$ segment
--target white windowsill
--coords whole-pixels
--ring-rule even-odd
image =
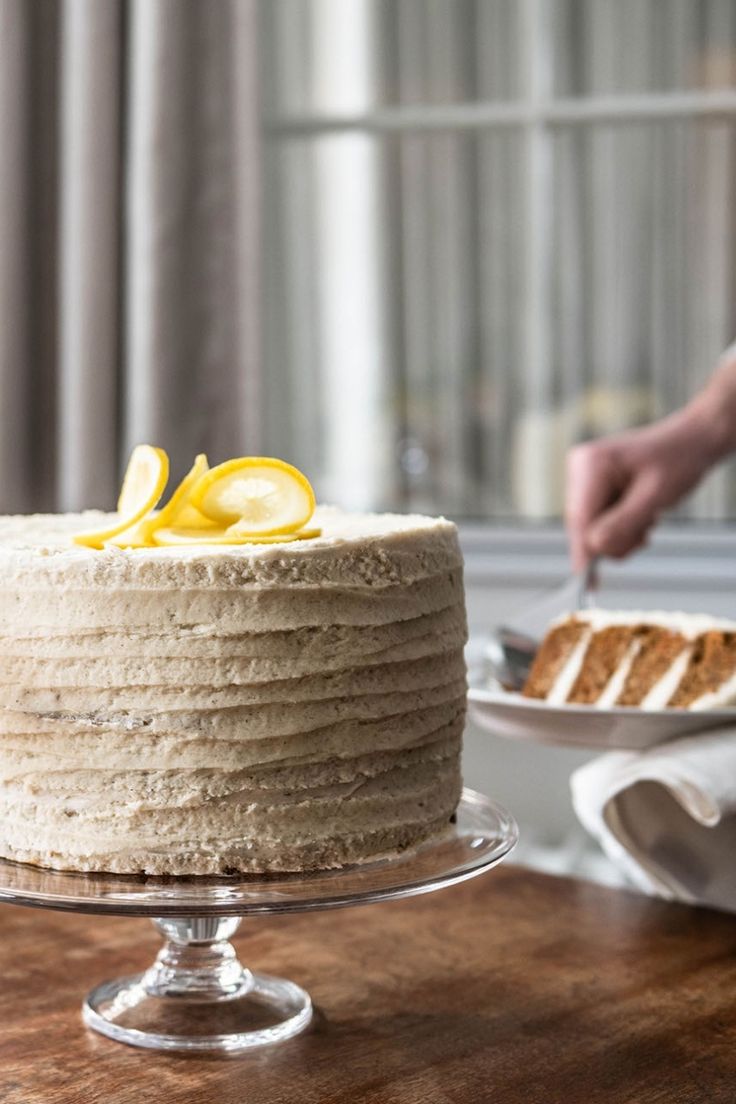
[[[670,526],[658,527],[649,548],[622,562],[606,561],[602,571],[602,580],[606,590],[616,591],[669,592],[680,590],[713,595],[721,590],[736,596],[736,526]],[[570,574],[566,537],[561,525],[520,526],[459,522],[460,536],[466,564],[466,580],[469,586],[550,587],[567,579]]]

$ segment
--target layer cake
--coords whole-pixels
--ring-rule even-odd
[[[465,704],[464,644],[466,637],[461,558],[455,527],[445,520],[416,516],[348,514],[323,506],[313,516],[322,536],[288,544],[95,550],[71,545],[71,535],[115,519],[100,513],[3,518],[0,524],[0,856],[55,868],[172,874],[306,870],[333,867],[395,853],[445,829],[456,808],[461,786],[459,763]]]

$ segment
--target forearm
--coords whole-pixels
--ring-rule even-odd
[[[677,419],[684,432],[684,439],[699,445],[709,467],[736,450],[736,346],[732,346],[724,354],[707,384],[683,409],[671,417]]]

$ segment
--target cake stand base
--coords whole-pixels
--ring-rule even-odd
[[[153,966],[145,973],[102,983],[89,994],[82,1008],[86,1025],[111,1038],[135,1046],[161,1050],[238,1053],[285,1040],[304,1030],[313,1018],[310,996],[293,982],[255,973],[242,966],[229,939],[241,922],[238,917],[166,918],[152,921],[166,940]]]

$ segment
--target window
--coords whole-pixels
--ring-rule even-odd
[[[264,132],[266,387],[267,440],[315,476],[321,498],[356,506],[442,511],[456,517],[552,519],[561,513],[564,452],[573,441],[651,419],[681,404],[708,375],[718,354],[736,336],[736,9],[731,0],[305,0],[266,0],[261,9]],[[736,479],[723,468],[682,509],[685,516],[718,520],[736,517]]]

